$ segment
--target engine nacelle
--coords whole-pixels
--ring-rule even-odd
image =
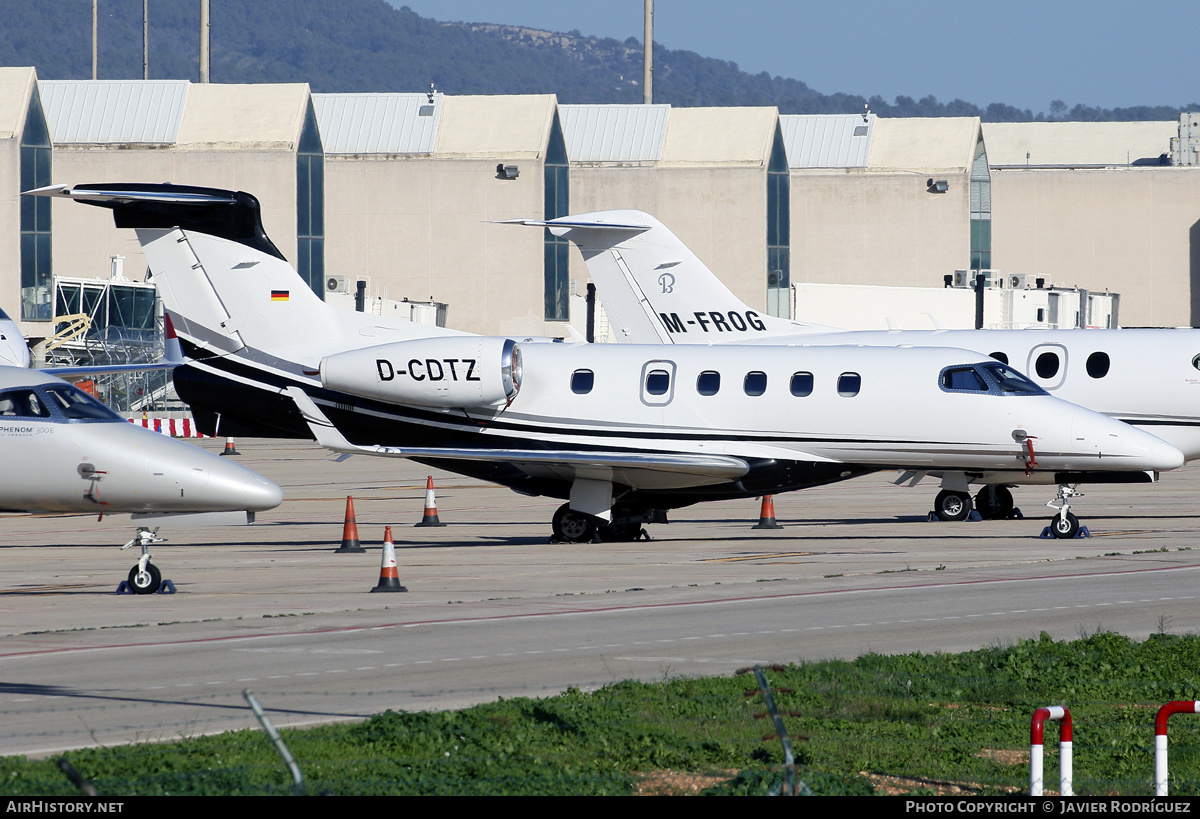
[[[323,359],[320,366],[321,383],[326,388],[386,402],[445,408],[494,406],[512,401],[520,387],[522,371],[520,346],[512,339],[475,336],[454,336],[396,342],[335,354]]]

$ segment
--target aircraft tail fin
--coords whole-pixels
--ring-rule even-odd
[[[166,184],[111,184],[103,185],[52,186],[25,193],[30,195],[55,196],[113,210],[116,227],[135,229],[168,314],[189,358],[231,355],[246,348],[313,369],[330,350],[345,350],[386,342],[454,333],[440,328],[332,308],[323,301],[286,260],[264,231],[257,198],[244,192]]]
[[[750,339],[834,329],[766,315],[740,301],[675,234],[651,215],[635,210],[615,210],[576,215],[550,220],[512,220],[508,222],[543,227],[578,246],[604,304],[604,309],[618,341],[638,343],[706,343],[745,341]]]

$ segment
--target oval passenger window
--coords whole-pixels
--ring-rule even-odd
[[[1053,378],[1059,371],[1060,363],[1059,356],[1053,352],[1044,352],[1037,357],[1035,364],[1035,369],[1036,373],[1040,378],[1047,379]]]
[[[998,351],[990,353],[990,357],[1004,364],[1009,364],[1009,359],[1006,353]]]
[[[1110,357],[1104,352],[1097,351],[1090,355],[1086,362],[1086,370],[1089,376],[1093,378],[1098,379],[1105,377],[1108,373],[1110,368]]]
[[[571,382],[571,388],[573,393],[580,394],[589,394],[594,385],[594,375],[593,371],[585,369],[573,371]]]
[[[861,376],[857,373],[848,372],[840,375],[838,381],[838,395],[844,397],[854,397],[859,393],[861,386]]]
[[[646,392],[652,395],[663,395],[669,390],[670,377],[668,372],[664,370],[653,370],[648,373],[646,380]]]
[[[810,372],[797,372],[792,375],[790,386],[791,395],[798,397],[805,397],[812,394],[814,383],[813,374]]]
[[[714,395],[719,391],[720,385],[720,373],[715,371],[704,371],[697,377],[697,392],[701,395],[709,396]]]
[[[764,393],[767,385],[767,378],[766,374],[760,371],[754,371],[747,374],[744,381],[744,390],[747,395],[752,396],[759,396]]]

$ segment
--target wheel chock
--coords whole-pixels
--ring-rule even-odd
[[[175,594],[177,590],[172,581],[168,579],[161,580],[159,589],[154,594]],[[115,594],[120,595],[134,595],[135,593],[131,587],[127,580],[120,582]]]
[[[1023,519],[1024,517],[1020,509],[1016,507],[1014,507],[1007,517],[1010,519]]]
[[[1086,526],[1081,525],[1072,539],[1090,538],[1091,536],[1090,532]],[[1046,526],[1038,537],[1041,539],[1056,539],[1049,526]]]
[[[982,521],[983,519],[979,512],[973,509],[969,513],[965,521]],[[941,518],[936,512],[932,510],[928,512],[927,518],[927,522],[941,522]]]
[[[652,539],[648,532],[645,528],[641,528],[637,536],[635,536],[634,541],[651,541]]]

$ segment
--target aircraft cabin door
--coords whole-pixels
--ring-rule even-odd
[[[1048,391],[1052,391],[1060,387],[1064,383],[1067,373],[1068,357],[1066,348],[1059,344],[1041,344],[1034,347],[1030,352],[1026,364],[1025,373],[1029,376],[1040,386]]]
[[[643,365],[640,382],[641,400],[645,406],[662,407],[667,405],[672,401],[676,377],[676,366],[674,362],[663,360],[652,360]]]

